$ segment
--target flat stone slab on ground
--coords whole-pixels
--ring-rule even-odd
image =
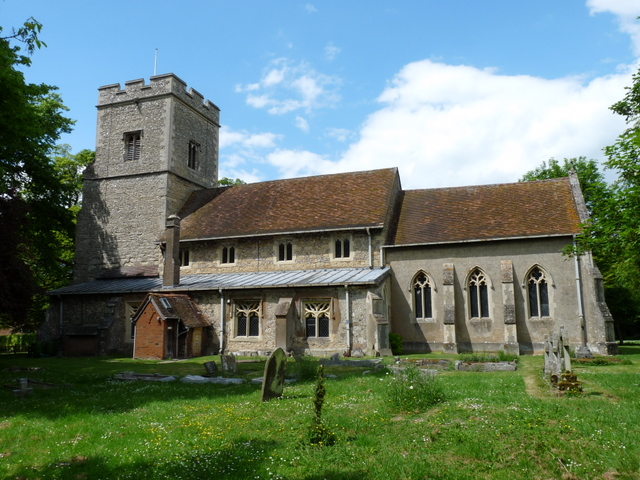
[[[181,382],[186,383],[196,383],[201,384],[206,383],[228,385],[233,384],[237,385],[246,382],[242,379],[236,378],[214,377],[205,377],[197,375],[188,375],[180,379]]]
[[[461,371],[477,371],[481,372],[504,371],[516,371],[517,367],[517,362],[471,362],[455,361],[455,369]]]
[[[175,381],[176,377],[170,375],[150,374],[144,374],[132,372],[121,372],[121,373],[114,375],[114,379],[119,380],[131,381],[138,380],[146,381],[165,382]]]

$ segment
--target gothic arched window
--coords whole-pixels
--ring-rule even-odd
[[[412,285],[414,298],[414,311],[416,319],[427,318],[433,318],[432,307],[432,288],[428,276],[423,272],[419,272],[415,277]]]
[[[530,272],[527,279],[528,289],[529,311],[530,317],[546,317],[550,316],[550,309],[548,283],[545,273],[541,268],[535,267]]]
[[[476,268],[469,277],[468,284],[469,294],[470,314],[471,318],[489,318],[488,281],[486,275],[478,268]]]

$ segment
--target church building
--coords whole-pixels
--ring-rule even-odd
[[[225,353],[265,355],[279,347],[289,352],[316,355],[390,355],[389,333],[400,334],[405,352],[506,352],[520,354],[542,354],[545,338],[563,326],[573,348],[599,354],[616,353],[612,319],[604,300],[602,278],[590,254],[567,258],[561,251],[573,242],[588,214],[575,174],[567,178],[507,184],[403,191],[397,168],[289,179],[218,187],[219,108],[171,73],[128,82],[99,88],[96,158],[84,173],[83,201],[77,224],[75,279],[72,285],[50,292],[52,304],[39,336],[44,340],[58,340],[65,355],[127,354],[139,358],[172,358]]]

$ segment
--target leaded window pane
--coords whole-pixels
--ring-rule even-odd
[[[232,245],[230,248],[229,246],[229,263],[235,263],[235,249]]]
[[[287,243],[286,246],[286,260],[288,261],[292,260],[292,243]]]
[[[415,288],[415,312],[416,318],[423,318],[422,299],[422,288],[420,285],[416,285]]]
[[[485,285],[480,285],[479,290],[480,288],[480,299],[481,317],[485,318],[489,317],[489,312],[488,289],[486,283]]]
[[[228,250],[226,246],[222,248],[222,263],[226,264],[227,262],[228,264]]]
[[[424,304],[425,318],[431,318],[433,317],[432,312],[432,302],[431,289],[430,285],[427,285],[424,289]]]
[[[335,257],[337,258],[341,258],[342,256],[342,246],[341,239],[340,241],[339,239],[335,241]]]
[[[478,313],[479,313],[478,304],[478,295],[477,286],[471,286],[470,289],[470,297],[471,317],[475,318],[479,316]]]
[[[259,316],[255,313],[249,317],[249,336],[259,336]]]
[[[241,311],[238,315],[238,320],[237,335],[240,336],[246,336],[247,334],[247,317],[245,313]]]
[[[538,298],[537,285],[532,281],[528,284],[529,296],[529,300],[530,316],[535,317],[539,316],[538,303]]]
[[[329,337],[329,319],[327,315],[323,314],[318,319],[318,337]]]
[[[284,261],[285,259],[285,247],[284,243],[280,243],[279,246],[279,261]]]
[[[544,316],[550,316],[549,300],[548,291],[548,286],[546,282],[539,284],[540,295],[540,299],[541,315]]]
[[[314,317],[310,316],[306,318],[306,336],[309,337],[315,337],[316,335],[316,320]]]
[[[344,258],[348,258],[350,255],[350,243],[349,239],[344,239],[343,246],[343,256]]]

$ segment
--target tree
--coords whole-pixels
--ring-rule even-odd
[[[554,158],[549,159],[548,163],[543,161],[542,165],[534,170],[527,172],[519,181],[528,181],[567,177],[571,169],[576,172],[580,185],[588,210],[592,214],[598,203],[602,202],[609,196],[609,188],[604,178],[603,174],[599,169],[597,160],[591,159],[587,160],[584,156],[575,158],[564,159],[562,164]]]
[[[218,181],[218,186],[229,186],[246,184],[246,182],[238,178],[234,179],[236,180],[226,177],[224,177]]]
[[[20,69],[31,65],[30,57],[20,53],[24,49],[29,55],[45,44],[37,38],[43,26],[31,17],[21,28],[4,37],[0,27],[0,229],[3,233],[3,247],[0,253],[0,325],[18,327],[28,325],[34,295],[46,287],[45,276],[59,270],[60,262],[59,254],[60,233],[67,235],[74,230],[74,216],[65,203],[69,198],[69,192],[64,180],[63,168],[56,170],[52,155],[56,152],[56,143],[62,134],[71,131],[73,121],[63,115],[67,109],[52,85],[27,83]]]

